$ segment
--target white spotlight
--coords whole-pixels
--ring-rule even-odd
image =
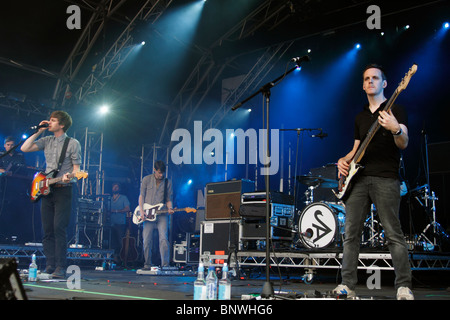
[[[109,112],[109,106],[105,105],[101,106],[99,110],[100,114],[105,114]]]

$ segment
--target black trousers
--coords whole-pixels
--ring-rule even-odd
[[[52,188],[52,192],[47,196],[42,198],[41,203],[41,217],[43,230],[44,234],[42,243],[47,266],[66,268],[67,242],[67,229],[70,219],[72,207],[72,186],[67,186],[63,187],[56,187]]]

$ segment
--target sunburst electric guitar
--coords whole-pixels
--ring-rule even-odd
[[[351,162],[349,167],[348,176],[342,176],[339,181],[338,187],[338,191],[333,191],[338,200],[342,200],[347,197],[349,192],[351,188],[351,181],[363,167],[360,163],[369,144],[374,136],[381,126],[377,120],[375,120],[370,129],[366,137],[361,144]],[[417,65],[415,63],[409,70],[391,97],[386,105],[383,110],[386,111],[390,111],[395,101],[401,92],[406,89],[409,83],[412,76],[416,73],[417,69]]]
[[[44,172],[38,172],[34,177],[31,186],[31,190],[30,197],[32,202],[36,202],[43,196],[47,196],[51,191],[51,185],[62,181],[63,177],[64,176],[53,178],[54,172],[54,171],[45,174]],[[80,179],[88,177],[88,173],[81,171],[68,175],[69,179],[71,179],[75,177],[79,180]]]
[[[165,205],[163,204],[150,205],[146,203],[145,202],[143,206],[144,214],[144,219],[142,219],[140,212],[139,206],[137,206],[134,212],[133,217],[133,223],[137,225],[145,221],[155,221],[157,217],[157,215],[165,213],[166,213],[170,210],[159,210]],[[173,209],[174,212],[194,212],[194,214],[197,210],[193,208],[186,207],[186,208]]]

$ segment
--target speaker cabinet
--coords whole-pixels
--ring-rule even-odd
[[[205,218],[206,220],[225,219],[239,219],[240,217],[239,212],[241,200],[241,193],[254,191],[254,183],[247,180],[234,180],[232,181],[214,183],[210,183],[206,185],[206,195]]]

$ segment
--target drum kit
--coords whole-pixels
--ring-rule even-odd
[[[296,177],[298,182],[308,187],[305,193],[305,208],[299,212],[298,223],[295,232],[297,235],[295,244],[307,249],[336,248],[342,247],[345,234],[345,206],[343,202],[320,201],[314,200],[314,193],[317,188],[330,189],[338,187],[338,180],[328,179],[318,175],[304,175]],[[430,192],[428,185],[411,190],[408,192],[402,192],[401,196],[409,195],[416,198],[422,204],[425,209],[430,209],[429,218],[430,222],[421,233],[414,237],[414,243],[412,247],[417,246],[421,246],[425,250],[433,250],[440,245],[439,241],[448,241],[450,238],[436,220],[435,207],[435,202],[437,198],[433,192]],[[382,248],[386,243],[382,224],[377,219],[377,212],[376,207],[372,204],[370,213],[366,219],[361,237],[361,245],[370,248]]]
[[[314,201],[314,193],[317,188],[330,189],[338,187],[338,181],[326,178],[316,175],[303,175],[297,177],[297,181],[308,187],[305,193],[306,201],[305,200],[306,207],[301,211],[298,223],[298,239],[296,243],[301,245],[306,248],[311,249],[325,248],[341,246],[343,241],[345,220],[345,207],[342,202]]]

